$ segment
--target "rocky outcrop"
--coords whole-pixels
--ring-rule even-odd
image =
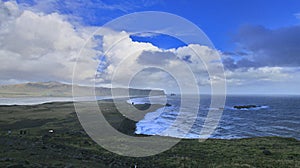
[[[233,107],[236,109],[247,109],[260,107],[256,105],[237,105]]]

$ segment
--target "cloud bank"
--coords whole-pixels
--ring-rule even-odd
[[[231,86],[242,86],[246,88],[250,86],[257,88],[261,86],[274,89],[275,92],[279,88],[286,88],[287,81],[292,88],[298,84],[299,84],[300,48],[300,26],[297,25],[275,29],[269,29],[262,26],[257,26],[247,25],[241,27],[238,32],[234,37],[234,41],[237,45],[237,52],[223,52],[223,63],[226,69],[227,83]],[[265,90],[261,89],[263,93]]]
[[[267,66],[272,67],[276,66],[285,67],[296,67],[300,66],[300,55],[299,57],[300,49],[299,45],[300,43],[300,26],[293,26],[276,29],[269,29],[262,26],[244,26],[240,29],[235,37],[235,42],[239,44],[240,49],[248,51],[247,56],[240,59],[241,60],[236,61],[232,58],[228,58],[224,61],[228,69],[232,69],[244,67],[262,67]]]
[[[73,25],[66,21],[57,13],[46,14],[33,12],[28,10],[20,10],[17,4],[12,2],[0,3],[1,8],[0,39],[1,39],[0,44],[0,72],[1,80],[40,81],[51,80],[70,81],[72,77],[72,73],[77,54],[87,39],[87,35],[84,34],[84,31],[79,31],[75,29]],[[92,59],[95,55],[96,51],[91,48],[88,55],[86,55],[87,64],[94,64],[97,62]]]
[[[93,36],[90,40],[90,36],[97,28],[80,24],[72,19],[78,16],[54,11],[57,6],[56,1],[34,2],[33,6],[23,6],[12,1],[0,2],[0,84],[18,83],[29,81],[52,81],[71,82],[75,63],[77,62],[81,72],[78,77],[83,84],[88,81],[94,81],[95,74],[97,84],[109,86],[114,79],[121,86],[127,85],[128,77],[136,73],[131,82],[132,87],[151,88],[160,88],[174,90],[178,89],[174,76],[156,68],[150,68],[139,71],[148,66],[158,66],[164,69],[169,69],[187,83],[185,87],[189,87],[190,82],[183,70],[185,65],[191,68],[199,86],[208,89],[212,81],[218,79],[217,73],[210,77],[207,72],[207,68],[202,61],[209,62],[211,67],[219,65],[214,63],[221,54],[226,71],[227,83],[229,88],[244,87],[254,87],[267,84],[273,85],[278,83],[280,87],[287,81],[297,84],[300,80],[299,76],[300,26],[293,26],[275,29],[270,29],[260,26],[242,26],[234,38],[238,48],[236,52],[223,52],[203,46],[194,44],[168,49],[162,49],[149,42],[143,42],[133,41],[130,36],[130,32],[123,31],[105,30],[104,34]],[[112,5],[100,4],[100,7],[104,8],[109,6],[111,11],[122,10],[116,5]],[[76,59],[80,52],[83,57]],[[118,39],[123,39],[113,46]],[[64,5],[71,3],[67,0]],[[116,70],[119,74],[115,75]]]
[[[207,61],[216,59],[220,53],[207,47],[198,45],[193,45],[166,50],[161,49],[150,43],[133,41],[130,37],[130,33],[126,32],[116,32],[112,30],[106,30],[105,34],[100,37],[96,35],[90,39],[89,35],[93,32],[91,27],[76,27],[66,20],[65,17],[57,13],[52,13],[48,14],[20,9],[17,3],[10,2],[1,3],[1,21],[0,36],[1,40],[0,47],[0,72],[2,84],[9,83],[27,81],[54,81],[71,82],[72,78],[74,65],[79,62],[81,73],[77,74],[82,82],[94,80],[92,75],[96,73],[98,65],[102,62],[103,67],[100,74],[98,71],[97,80],[98,84],[108,85],[111,81],[117,67],[121,73],[116,80],[121,85],[125,85],[124,81],[132,74],[137,73],[137,69],[140,69],[147,65],[153,65],[172,70],[172,72],[178,75],[182,80],[188,80],[185,74],[180,67],[187,64],[194,72],[198,74],[196,78],[199,85],[209,85],[210,82],[204,66],[198,56],[191,50],[197,50],[201,57]],[[143,73],[151,73],[145,80],[145,76],[135,77],[137,87],[151,87],[149,81],[158,81],[163,84],[169,83],[172,79],[172,74],[167,74],[158,69],[148,70]],[[108,48],[120,38],[124,39],[112,48]],[[164,86],[167,88],[173,88],[176,82],[169,86]],[[82,56],[78,61],[77,56],[80,52]],[[104,57],[103,51],[109,51]],[[186,81],[187,87],[190,82]],[[103,57],[104,59],[98,60]]]

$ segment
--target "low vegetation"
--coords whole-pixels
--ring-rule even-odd
[[[88,135],[84,132],[78,120],[72,103],[47,103],[47,104],[31,106],[0,106],[0,167],[117,167],[168,167],[172,168],[177,167],[226,167],[230,168],[235,167],[300,167],[300,141],[290,138],[268,137],[234,140],[228,140],[210,139],[203,142],[196,140],[183,140],[171,149],[158,155],[145,158],[135,158],[119,156],[104,149],[91,140]],[[134,136],[135,122],[125,118],[121,115],[110,101],[100,101],[99,104],[103,113],[112,126],[124,133]],[[134,105],[139,109],[147,109],[150,105]],[[128,108],[128,110],[134,110],[128,104],[124,103],[122,108]],[[152,106],[147,111],[152,111],[160,106]],[[53,129],[53,133],[48,131]]]

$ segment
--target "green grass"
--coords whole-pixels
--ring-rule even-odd
[[[33,106],[0,106],[0,135],[0,167],[13,166],[36,167],[63,167],[67,166],[80,167],[134,167],[135,164],[138,167],[198,167],[209,167],[214,168],[223,167],[227,168],[235,167],[239,168],[256,167],[300,167],[300,141],[290,138],[268,137],[246,139],[230,140],[226,140],[210,139],[203,142],[196,140],[183,140],[169,150],[154,156],[142,158],[135,158],[120,156],[110,152],[104,149],[91,140],[88,135],[84,132],[78,120],[72,103],[50,103],[46,104]],[[134,136],[134,126],[136,122],[125,118],[119,113],[111,101],[101,101],[99,104],[104,115],[111,125],[120,131],[129,135]],[[161,106],[151,106],[149,110],[149,105],[137,105],[136,108],[148,111],[152,111]],[[135,113],[137,110],[124,102],[121,108],[129,110]],[[29,131],[28,135],[19,135],[20,129]],[[52,134],[47,133],[49,129],[54,129],[56,133]],[[12,129],[12,135],[7,134],[8,129]]]

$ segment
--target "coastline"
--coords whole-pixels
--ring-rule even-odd
[[[10,166],[14,165],[28,167],[43,167],[47,166],[58,167],[72,166],[77,167],[84,165],[88,167],[132,167],[137,164],[140,167],[246,167],[300,167],[300,141],[293,138],[263,137],[225,140],[227,139],[208,139],[204,142],[194,139],[184,139],[179,143],[169,150],[156,156],[147,157],[147,159],[141,158],[132,158],[120,156],[109,152],[93,142],[83,130],[77,118],[72,102],[54,102],[39,105],[21,106],[0,106],[0,115],[1,113],[0,126],[1,133],[0,140],[0,167]],[[106,110],[102,111],[109,123],[118,130],[128,135],[143,136],[134,134],[136,122],[125,118],[118,113],[111,100],[99,101],[99,106]],[[20,135],[20,130],[27,130],[27,135]],[[144,105],[135,105],[139,108],[148,108]],[[129,105],[125,103],[123,105],[125,109]],[[55,132],[52,134],[48,132],[51,129]],[[9,136],[7,130],[12,130]]]
[[[136,124],[145,117],[148,113],[154,113],[164,107],[162,104],[158,104],[138,103],[134,104],[132,109],[128,99],[124,97],[119,97],[117,102],[121,107],[129,110],[139,114],[139,121],[135,121],[127,118],[125,114],[120,114],[114,104],[114,101],[110,98],[103,99],[98,101],[99,107],[104,116],[106,117],[109,123],[119,131],[124,132],[128,135],[133,136],[151,136],[144,134],[135,134]],[[9,105],[0,104],[1,115],[2,119],[0,120],[0,128],[1,132],[6,131],[2,129],[8,126],[4,126],[5,122],[10,123],[14,121],[8,121],[2,120],[5,118],[6,108],[13,109],[11,110],[15,112],[10,112],[11,116],[12,114],[24,114],[27,113],[26,117],[35,119],[38,118],[45,119],[43,118],[52,119],[62,119],[68,115],[72,115],[76,116],[75,120],[78,120],[75,111],[73,103],[75,103],[71,100],[67,101],[61,100],[63,101],[54,101],[46,102],[35,104],[7,104]],[[300,141],[300,140],[292,137],[270,136],[265,136],[259,137],[232,138],[209,138],[207,139],[226,140],[232,140],[247,139],[268,137],[291,138]],[[62,107],[70,109],[69,112],[64,111],[60,114],[60,110],[55,113],[47,113],[47,117],[43,116],[35,116],[40,109],[42,115],[45,111],[45,109],[50,110],[47,112],[55,111],[56,108],[60,109]],[[199,140],[199,138],[188,138],[168,137],[170,138],[182,139],[189,140]],[[14,119],[17,121],[20,119],[24,119],[24,116],[22,115],[18,118],[14,115]],[[139,110],[143,110],[143,113],[139,113]],[[118,122],[121,125],[116,126]],[[33,115],[32,111],[35,111],[34,115]],[[162,136],[167,137],[169,136]]]

